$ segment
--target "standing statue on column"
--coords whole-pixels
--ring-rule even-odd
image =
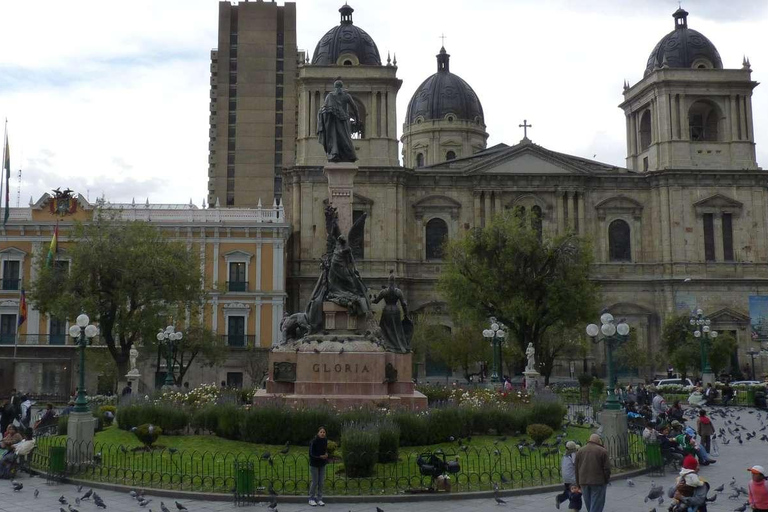
[[[380,327],[385,341],[385,348],[390,351],[405,353],[410,352],[410,345],[413,332],[413,325],[409,317],[407,302],[405,300],[402,291],[396,287],[394,275],[394,271],[390,271],[388,282],[388,286],[381,290],[377,296],[373,301],[375,304],[384,299],[385,306],[382,312],[380,323]],[[401,320],[399,304],[402,308],[404,318]]]
[[[139,353],[135,346],[136,345],[132,345],[129,353],[130,369],[129,373],[133,374],[138,372],[137,367],[137,360]]]
[[[350,119],[354,117],[356,124],[361,119],[356,103],[350,94],[343,90],[343,84],[340,79],[334,82],[334,91],[328,94],[325,99],[324,104],[318,112],[317,131],[319,143],[323,146],[329,162],[355,162],[357,159],[353,142]]]
[[[535,358],[534,360],[535,350],[533,344],[529,343],[525,352],[525,354],[527,357],[527,362],[526,371],[535,371]]]

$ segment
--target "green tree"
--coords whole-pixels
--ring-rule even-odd
[[[627,339],[619,344],[613,353],[613,357],[616,368],[620,368],[628,370],[638,370],[649,364],[650,358],[647,349],[640,344],[637,338],[637,332],[635,328],[630,327],[630,332]]]
[[[449,336],[439,336],[432,345],[432,357],[445,363],[454,371],[461,370],[465,379],[469,382],[472,371],[478,362],[488,362],[492,357],[492,345],[482,337],[482,327],[477,323],[467,323],[453,329]]]
[[[731,334],[725,333],[720,335],[712,340],[709,352],[709,360],[711,368],[714,374],[718,375],[729,366],[732,354],[737,350],[738,344],[736,340]]]
[[[411,342],[411,348],[413,352],[413,359],[415,364],[425,364],[427,360],[435,360],[444,361],[437,355],[438,347],[445,346],[447,340],[450,340],[451,334],[451,330],[444,325],[440,324],[434,314],[427,311],[423,311],[413,316],[414,326],[413,336]]]
[[[533,343],[539,360],[555,357],[562,352],[561,344],[568,343],[561,338],[546,338],[547,332],[556,327],[567,329],[582,325],[597,314],[598,287],[588,279],[592,259],[590,245],[583,239],[572,234],[540,238],[536,229],[510,211],[496,217],[488,227],[473,230],[463,237],[450,241],[446,249],[446,263],[440,278],[439,287],[454,312],[479,319],[494,316],[509,328],[510,333],[523,352],[529,343]],[[552,370],[551,360],[541,368],[547,383]]]
[[[195,311],[202,305],[204,298],[201,270],[195,251],[189,251],[183,243],[169,239],[153,226],[144,222],[124,222],[108,212],[96,210],[93,220],[89,224],[75,223],[66,250],[72,262],[68,272],[62,271],[55,265],[47,265],[45,253],[38,254],[35,260],[37,275],[30,288],[30,300],[41,313],[72,319],[82,312],[87,313],[99,326],[101,339],[117,365],[118,375],[126,375],[128,368],[130,347],[141,340],[153,341],[159,329],[165,327],[168,314],[178,310]]]
[[[693,332],[690,327],[690,319],[688,315],[684,314],[671,316],[666,322],[662,331],[662,344],[665,350],[667,357],[662,359],[672,365],[680,374],[684,379],[690,372],[699,371],[701,368],[699,343],[693,335]]]

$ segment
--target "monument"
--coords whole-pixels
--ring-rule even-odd
[[[535,349],[532,343],[529,343],[526,349],[525,354],[527,358],[527,364],[523,373],[525,380],[526,391],[530,394],[534,393],[540,388],[540,373],[535,368]]]
[[[427,398],[415,390],[411,377],[412,355],[410,348],[413,327],[402,291],[396,287],[394,272],[390,272],[388,285],[373,298],[355,265],[353,249],[362,243],[366,218],[364,214],[352,223],[352,193],[357,159],[351,133],[351,118],[358,119],[357,107],[338,79],[318,113],[318,137],[326,152],[328,163],[324,168],[329,188],[329,203],[325,208],[326,234],[326,251],[320,262],[320,274],[305,311],[286,316],[281,324],[281,340],[269,354],[269,373],[265,389],[256,393],[254,403],[280,402],[297,405],[328,405],[340,408],[370,404],[420,409],[427,407]],[[379,323],[375,322],[373,305],[383,301],[385,305]]]
[[[131,383],[132,388],[137,394],[139,391],[139,384],[141,375],[137,367],[137,361],[139,354],[138,350],[136,349],[135,345],[132,345],[129,354],[130,369],[126,376],[127,382]]]

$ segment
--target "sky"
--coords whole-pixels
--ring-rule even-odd
[[[114,202],[187,203],[191,200],[200,207],[207,190],[210,50],[217,45],[217,0],[49,1],[0,0],[0,120],[7,118],[12,161],[11,206],[27,204],[52,188],[69,187],[93,200],[103,196]],[[490,144],[514,144],[522,138],[521,121],[534,125],[527,134],[536,143],[553,150],[623,166],[626,145],[624,116],[619,107],[624,79],[633,84],[641,80],[648,56],[658,40],[674,28],[672,15],[678,0],[487,0],[471,2],[452,0],[350,0],[354,23],[371,34],[384,60],[388,52],[397,57],[398,77],[403,80],[397,103],[399,134],[407,103],[421,82],[436,71],[436,57],[443,33],[452,71],[470,84],[482,102]],[[761,0],[687,0],[688,25],[708,37],[718,48],[726,68],[740,68],[743,56],[749,56],[755,81],[765,82],[768,62],[768,2]],[[339,22],[340,0],[297,0],[298,47],[313,52],[319,38]],[[753,98],[758,164],[768,167],[768,85],[756,87]],[[20,192],[16,172],[22,168]]]

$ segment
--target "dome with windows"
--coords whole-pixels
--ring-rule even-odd
[[[650,54],[644,76],[647,76],[656,69],[665,67],[674,68],[715,69],[723,69],[723,64],[718,51],[711,41],[699,32],[688,28],[687,21],[688,12],[680,8],[673,15],[675,22],[675,29],[662,38]]]
[[[479,125],[484,125],[484,117],[482,105],[474,91],[463,79],[449,71],[449,56],[443,46],[437,56],[438,68],[437,72],[425,80],[416,90],[408,104],[406,115],[406,124],[413,124],[428,120],[460,120],[473,122]]]
[[[382,65],[378,49],[372,38],[362,29],[354,25],[352,21],[352,14],[354,9],[346,4],[339,9],[341,16],[341,23],[327,32],[318,43],[313,54],[312,64],[324,66],[337,65]]]

